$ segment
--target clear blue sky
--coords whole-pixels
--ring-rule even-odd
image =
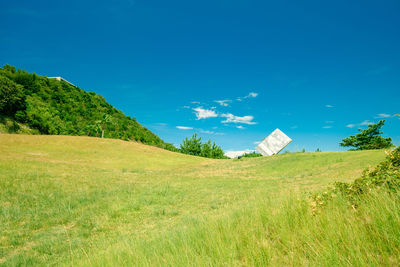
[[[168,142],[179,144],[183,138],[197,132],[204,138],[214,140],[226,150],[254,149],[254,142],[259,141],[276,128],[280,128],[295,141],[287,149],[294,151],[304,149],[312,151],[319,148],[325,151],[342,150],[337,143],[369,122],[377,122],[381,117],[387,120],[384,130],[386,136],[390,136],[400,145],[400,120],[392,115],[400,110],[400,1],[250,1],[223,1],[219,0],[187,1],[124,0],[106,1],[8,1],[0,0],[0,65],[8,64],[42,75],[63,77],[87,91],[93,91],[105,97],[107,101],[129,116],[135,116],[138,121]]]

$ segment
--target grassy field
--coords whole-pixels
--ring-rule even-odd
[[[298,265],[399,265],[400,229],[399,196],[382,194],[365,199],[366,205],[356,211],[348,208],[341,199],[337,199],[319,215],[311,215],[307,193],[323,189],[333,181],[350,181],[359,176],[366,167],[373,166],[384,159],[384,151],[309,153],[294,153],[262,158],[252,158],[237,160],[214,160],[179,154],[140,144],[115,140],[84,137],[21,135],[0,134],[0,265],[14,266],[23,265],[94,265],[185,266]]]

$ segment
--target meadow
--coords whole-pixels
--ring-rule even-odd
[[[399,194],[375,193],[365,198],[357,209],[350,208],[339,196],[316,215],[311,212],[309,194],[323,190],[335,181],[351,181],[358,177],[366,167],[375,165],[385,158],[384,150],[350,152],[290,153],[271,157],[245,158],[239,160],[209,159],[180,154],[133,142],[89,137],[0,134],[0,265],[9,266],[33,265],[102,266],[130,265],[143,266],[295,266],[303,265],[334,266],[340,265],[371,266],[381,265],[398,266],[400,262],[400,213],[398,207],[400,199]]]

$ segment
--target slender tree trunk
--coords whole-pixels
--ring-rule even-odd
[[[104,132],[105,124],[103,124],[102,127],[102,138],[104,138]]]

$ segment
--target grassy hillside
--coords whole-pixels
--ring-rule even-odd
[[[354,265],[373,264],[371,265],[399,264],[400,230],[400,216],[397,204],[400,198],[396,195],[382,195],[379,200],[371,198],[366,206],[356,212],[346,207],[339,198],[325,213],[315,216],[310,214],[305,193],[320,189],[335,181],[350,181],[359,176],[364,168],[377,164],[385,157],[383,151],[336,152],[328,153],[295,153],[269,157],[234,160],[216,160],[184,155],[137,143],[89,137],[16,135],[0,134],[0,264],[9,265],[54,264],[61,265],[171,265],[215,265],[219,266],[246,265]]]
[[[112,106],[101,96],[92,92],[87,92],[62,80],[51,79],[21,70],[6,64],[0,71],[0,132],[31,133],[36,133],[58,135],[93,136],[100,136],[104,125],[105,137],[127,140],[132,140],[156,146],[175,151],[174,146],[163,141],[156,135],[136,121],[134,117],[130,118]],[[110,120],[103,120],[107,114]]]

